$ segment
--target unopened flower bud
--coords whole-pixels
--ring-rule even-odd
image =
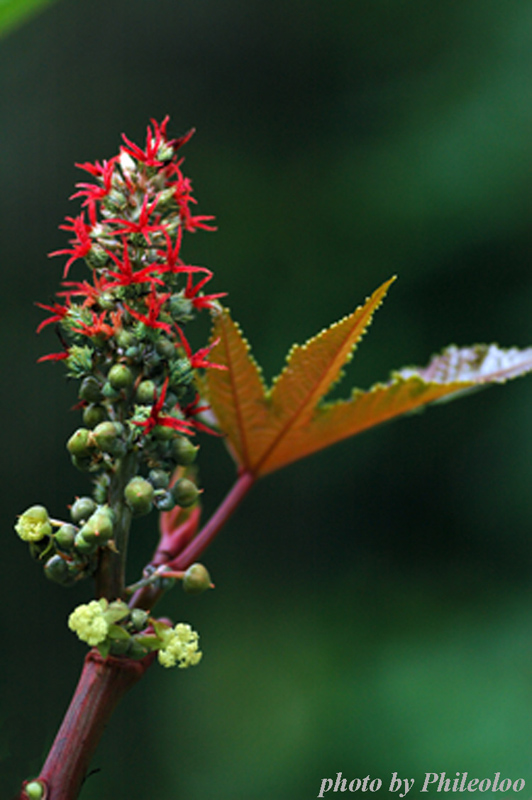
[[[24,792],[28,799],[29,800],[44,800],[45,796],[45,787],[41,781],[29,781],[24,787]]]
[[[172,494],[177,505],[183,507],[187,507],[193,505],[200,493],[195,484],[190,480],[186,478],[181,478],[173,486],[171,490]]]
[[[96,502],[90,497],[84,496],[76,499],[76,500],[72,505],[70,509],[70,513],[72,521],[77,524],[86,521],[93,514],[97,507]]]
[[[145,610],[138,608],[134,608],[131,613],[131,622],[136,631],[141,632],[146,626],[148,621],[149,615]]]
[[[175,347],[173,343],[168,339],[164,337],[160,337],[156,344],[156,350],[158,354],[164,358],[169,359],[173,358],[175,355]]]
[[[145,657],[150,651],[134,638],[129,641],[129,646],[126,653],[128,658],[135,660],[139,660]]]
[[[133,382],[133,374],[129,368],[124,364],[115,364],[109,371],[107,378],[113,389],[118,390],[128,388]]]
[[[186,571],[182,582],[183,590],[188,594],[199,594],[212,587],[212,583],[209,573],[205,567],[199,563],[194,563]]]
[[[91,431],[86,428],[78,428],[67,442],[67,449],[71,455],[81,459],[89,457],[91,455],[93,448],[91,437]]]
[[[125,329],[121,329],[117,335],[117,343],[119,347],[125,350],[130,347],[137,345],[137,339],[131,331]]]
[[[19,518],[15,526],[16,532],[23,541],[33,542],[37,542],[52,533],[52,527],[50,523],[47,508],[38,504],[27,509]]]
[[[133,514],[140,516],[146,514],[151,510],[154,493],[154,489],[151,483],[138,475],[130,480],[126,487],[124,492],[126,500]]]
[[[173,439],[171,452],[173,457],[178,465],[189,466],[195,461],[199,447],[194,445],[187,437],[180,436]]]

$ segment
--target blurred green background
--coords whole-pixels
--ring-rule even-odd
[[[61,279],[62,259],[47,260],[47,252],[67,246],[57,225],[79,206],[66,200],[82,175],[72,164],[114,155],[122,132],[142,142],[148,118],[170,114],[172,135],[198,128],[186,151],[185,172],[193,178],[200,213],[215,213],[220,231],[187,237],[184,257],[216,271],[214,291],[228,291],[230,307],[249,338],[269,380],[280,369],[287,349],[351,310],[392,273],[400,276],[349,368],[344,385],[366,387],[406,363],[421,364],[448,342],[498,341],[501,345],[532,345],[532,0],[429,3],[418,0],[263,0],[61,0],[0,40],[0,200],[2,284],[1,338],[2,506],[4,525],[2,580],[3,644],[0,664],[0,788],[3,797],[15,792],[19,779],[38,771],[74,687],[85,648],[65,627],[70,609],[92,596],[89,583],[66,591],[47,583],[11,529],[16,513],[39,501],[56,517],[89,482],[71,468],[64,444],[77,423],[75,386],[64,379],[61,365],[36,364],[37,357],[58,347],[51,327],[34,336],[42,314],[32,303],[51,301]],[[415,779],[414,796],[426,771],[523,778],[532,790],[532,547],[532,385],[530,377],[374,430],[273,475],[257,486],[205,557],[217,590],[195,599],[171,593],[163,610],[199,629],[205,656],[200,668],[186,672],[153,669],[120,708],[105,736],[82,794],[82,799],[305,800],[317,795],[323,777],[381,777],[385,794],[392,772]],[[202,479],[207,514],[232,483],[232,465],[220,441],[203,438]],[[134,531],[132,579],[155,545],[155,518]],[[83,278],[80,263],[70,274]]]

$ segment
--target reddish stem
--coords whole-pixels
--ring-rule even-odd
[[[172,569],[179,570],[187,569],[196,559],[209,545],[251,488],[256,479],[252,473],[245,471],[239,475],[237,480],[228,494],[200,532],[180,554],[168,564]]]
[[[110,657],[104,660],[96,650],[91,650],[86,656],[82,672],[72,700],[38,779],[46,786],[45,800],[76,800],[92,757],[106,726],[120,699],[143,675],[155,658],[155,654],[151,654],[140,661],[135,661]],[[19,800],[25,800],[26,796],[23,790],[19,796]]]

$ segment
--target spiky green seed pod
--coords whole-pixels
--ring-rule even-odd
[[[209,573],[202,563],[194,563],[186,571],[182,583],[183,589],[186,593],[194,595],[202,593],[207,589],[211,588],[212,584]]]
[[[63,585],[71,584],[73,581],[67,562],[59,555],[54,555],[46,562],[44,569],[45,574],[48,579]]]
[[[138,475],[130,480],[125,489],[124,494],[127,503],[134,515],[140,516],[146,514],[151,510],[154,494],[154,489],[151,483]]]
[[[53,538],[55,544],[58,549],[64,552],[70,552],[74,546],[75,537],[77,533],[77,530],[75,526],[67,523],[61,526],[55,534]]]
[[[79,428],[72,434],[67,443],[67,449],[72,456],[81,459],[88,458],[92,454],[94,446],[91,437],[91,431],[86,428]]]
[[[175,436],[175,430],[168,426],[158,425],[154,427],[152,432],[155,439],[162,442],[167,442],[172,440]]]
[[[178,436],[172,443],[171,453],[174,459],[178,465],[189,466],[195,461],[199,447],[194,445],[189,439],[183,436]]]
[[[154,382],[150,380],[144,380],[139,383],[136,393],[136,399],[139,404],[146,405],[153,404],[156,393],[156,387]]]
[[[72,521],[77,524],[87,521],[91,515],[95,512],[97,505],[95,501],[90,497],[84,496],[76,499],[70,509],[70,513]]]
[[[95,377],[91,375],[84,378],[81,384],[78,397],[91,403],[97,403],[102,397],[100,384]]]
[[[195,503],[199,495],[199,491],[195,484],[190,480],[186,478],[182,478],[175,483],[172,488],[171,491],[176,504],[182,507],[189,507]]]
[[[118,391],[129,387],[132,385],[134,378],[132,371],[124,364],[115,364],[109,371],[107,378],[113,389]]]

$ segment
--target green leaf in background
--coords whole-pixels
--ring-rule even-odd
[[[0,0],[0,37],[4,36],[22,23],[28,18],[30,18],[45,7],[51,4],[55,0]]]

